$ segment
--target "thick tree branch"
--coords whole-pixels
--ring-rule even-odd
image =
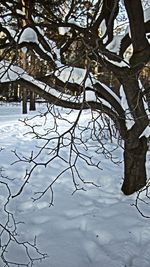
[[[138,80],[136,79],[137,78],[132,76],[129,78],[128,76],[128,79],[124,79],[123,84],[123,86],[126,96],[130,111],[132,115],[134,120],[134,124],[130,130],[128,132],[128,138],[127,136],[129,146],[133,147],[135,146],[136,147],[139,140],[139,138],[147,126],[148,126],[149,122],[148,116],[145,109],[142,97],[142,91],[140,90]]]
[[[148,61],[150,58],[150,50],[148,42],[146,36],[146,32],[144,22],[144,17],[142,5],[141,0],[124,0],[125,5],[127,13],[128,13],[129,21],[130,23],[131,37],[133,48],[133,56],[132,56],[130,61],[132,66],[134,66],[138,64],[142,64],[143,65],[148,62]],[[140,35],[139,32],[139,28],[140,30]]]

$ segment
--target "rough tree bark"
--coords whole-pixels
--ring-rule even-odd
[[[142,93],[138,82],[135,76],[128,76],[128,80],[124,80],[124,91],[126,95],[127,100],[134,123],[130,130],[127,131],[127,135],[125,139],[124,152],[124,181],[122,186],[122,190],[124,194],[129,195],[139,190],[146,185],[146,165],[145,167],[146,159],[146,155],[148,148],[147,143],[147,139],[145,136],[141,137],[143,132],[148,125],[149,122],[147,114],[145,110],[142,98]]]
[[[146,178],[147,180],[146,173],[146,169],[145,165],[146,161],[146,154],[148,149],[147,142],[147,138],[145,137],[143,137],[139,139],[138,146],[135,148],[131,148],[127,141],[125,142],[124,153],[124,176],[125,178],[122,186],[122,190],[124,194],[129,195],[139,190],[144,186],[146,185]]]

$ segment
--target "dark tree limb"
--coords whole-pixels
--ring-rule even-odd
[[[108,100],[107,98],[108,103],[113,107],[111,108],[102,103],[102,101],[89,101],[83,100],[83,102],[75,101],[71,102],[70,96],[68,94],[68,100],[66,100],[62,99],[63,93],[61,94],[60,88],[59,86],[60,97],[56,96],[53,94],[51,94],[51,90],[49,87],[49,91],[46,91],[47,85],[46,83],[45,85],[45,89],[46,90],[42,89],[31,80],[25,80],[22,78],[19,78],[19,76],[17,81],[13,81],[13,83],[18,83],[27,88],[32,92],[33,92],[39,95],[46,100],[51,104],[55,104],[54,105],[77,110],[83,109],[87,109],[96,110],[106,114],[114,121],[115,125],[121,136],[124,139],[127,133],[127,129],[125,123],[124,111],[123,110],[119,104],[112,95],[107,92],[103,87],[97,84],[95,88],[98,88],[99,92],[101,91],[100,96],[102,99],[106,99],[106,95],[108,96]],[[84,92],[89,89],[96,92],[94,89],[90,88],[86,88]],[[63,85],[63,82],[61,82],[61,86]],[[53,87],[54,89],[54,84]]]
[[[99,16],[93,25],[93,29],[98,29],[102,21],[105,20],[106,24],[107,30],[106,34],[102,37],[105,38],[108,33],[108,39],[106,44],[110,43],[112,41],[113,37],[113,33],[114,21],[118,13],[119,9],[119,1],[117,0],[104,0],[102,4],[102,8],[101,12]]]
[[[133,46],[133,57],[132,55],[130,63],[131,61],[132,66],[139,64],[145,65],[143,64],[147,63],[150,58],[150,50],[148,42],[146,37],[146,33],[144,21],[144,17],[142,5],[141,0],[124,0],[125,5],[127,13],[129,18],[131,34],[131,38]],[[139,34],[139,30],[140,28],[140,32]]]
[[[123,85],[129,107],[131,114],[134,120],[134,124],[128,132],[128,138],[127,136],[128,142],[128,146],[130,143],[130,147],[136,147],[138,144],[139,138],[140,136],[148,125],[149,123],[148,115],[147,114],[144,105],[143,100],[143,96],[142,91],[139,87],[139,83],[135,76],[131,76],[130,78],[124,80]]]

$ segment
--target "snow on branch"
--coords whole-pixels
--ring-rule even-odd
[[[38,43],[38,37],[36,33],[31,27],[26,27],[28,28],[25,28],[19,37],[19,39],[18,43],[21,44],[23,42],[30,42],[39,44]]]
[[[51,86],[44,82],[36,79],[29,75],[21,68],[17,66],[13,65],[7,61],[0,61],[0,79],[1,83],[19,82],[21,84],[29,88],[29,90],[34,91],[50,103],[67,108],[78,109],[86,109],[99,110],[104,113],[110,116],[113,120],[117,121],[122,124],[124,132],[126,130],[124,122],[124,112],[121,107],[119,98],[105,85],[101,83],[96,83],[98,82],[94,78],[90,80],[84,71],[85,70],[80,70],[76,68],[73,70],[78,72],[73,74],[75,75],[82,76],[77,81],[80,83],[75,85],[77,86],[82,87],[82,93],[77,96],[66,94],[60,90],[59,91],[55,89],[55,83]],[[72,85],[74,80],[75,79],[71,79]],[[61,85],[64,85],[63,81]],[[62,74],[65,75],[65,73]]]
[[[63,100],[67,100],[70,102],[74,102],[81,103],[85,100],[87,102],[99,102],[99,98],[95,90],[91,88],[95,83],[95,88],[98,88],[99,86],[104,89],[107,93],[111,95],[111,97],[115,99],[118,103],[119,105],[120,100],[114,92],[107,86],[101,83],[97,84],[95,78],[90,77],[86,77],[86,70],[85,70],[77,68],[70,69],[72,68],[67,68],[63,70],[59,73],[56,72],[56,75],[61,81],[73,83],[77,80],[76,84],[81,85],[85,88],[85,91],[83,91],[81,95],[77,97],[75,96],[69,96],[68,98],[68,94],[63,93],[53,88],[44,82],[35,79],[31,76],[26,73],[22,68],[15,65],[13,65],[7,61],[1,61],[0,64],[0,77],[1,83],[11,82],[20,80],[20,79],[31,83],[31,84],[36,86],[43,91],[50,94],[55,97],[57,98],[61,98]],[[107,101],[106,97],[104,97],[106,101]],[[88,89],[87,91],[86,89],[87,87]]]

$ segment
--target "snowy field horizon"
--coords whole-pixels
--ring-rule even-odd
[[[45,195],[37,201],[33,201],[36,192],[40,192],[65,166],[59,158],[54,161],[52,165],[46,167],[38,166],[33,173],[28,183],[21,194],[15,198],[10,199],[9,210],[13,213],[16,220],[24,223],[17,224],[19,240],[25,240],[32,242],[36,235],[37,246],[43,253],[47,253],[48,257],[41,261],[35,261],[33,266],[38,267],[131,267],[149,267],[150,257],[150,218],[144,218],[138,211],[134,205],[137,197],[136,193],[130,196],[125,196],[121,191],[121,186],[123,181],[122,148],[115,149],[115,144],[108,141],[108,146],[114,149],[114,157],[119,164],[115,164],[103,155],[99,155],[101,163],[101,169],[92,168],[88,165],[84,166],[79,161],[79,168],[82,173],[83,177],[100,186],[94,186],[90,184],[85,185],[85,190],[79,190],[73,194],[74,190],[74,186],[70,172],[66,172],[54,185],[54,197],[53,206],[49,207],[50,197],[49,193]],[[21,115],[21,104],[5,103],[0,105],[0,146],[2,150],[0,153],[1,170],[4,178],[1,177],[0,180],[7,181],[11,189],[12,195],[17,193],[23,182],[27,165],[21,161],[16,164],[11,164],[17,159],[12,151],[16,151],[22,156],[27,156],[30,152],[35,150],[41,145],[39,139],[33,139],[33,134],[26,134],[29,130],[22,121],[25,117],[30,117],[35,116],[37,112],[30,112],[26,115]],[[21,246],[11,245],[7,249],[6,257],[10,261],[18,262],[18,266],[28,266],[20,263],[28,264],[28,259]],[[145,215],[150,217],[150,204],[145,204],[149,201],[142,192],[143,201],[138,201],[141,212]],[[0,199],[2,204],[6,202],[7,194],[4,185],[0,182]],[[86,123],[90,115],[89,111],[84,111],[80,121],[83,126]],[[0,223],[5,224],[5,213],[1,204],[0,214]],[[148,179],[150,176],[150,151],[148,151],[147,159]],[[38,111],[44,111],[46,108],[45,104],[38,104]],[[77,117],[77,110],[70,115],[66,115],[72,120]],[[67,150],[63,149],[62,158],[68,158]],[[7,242],[7,236],[3,237],[1,232],[1,242]],[[34,123],[40,123],[40,116],[33,119]],[[61,132],[66,127],[63,121],[60,127]],[[52,124],[50,117],[48,117],[46,124]],[[6,266],[0,258],[0,267]],[[42,158],[49,156],[42,154]],[[42,126],[38,131],[42,131]]]

